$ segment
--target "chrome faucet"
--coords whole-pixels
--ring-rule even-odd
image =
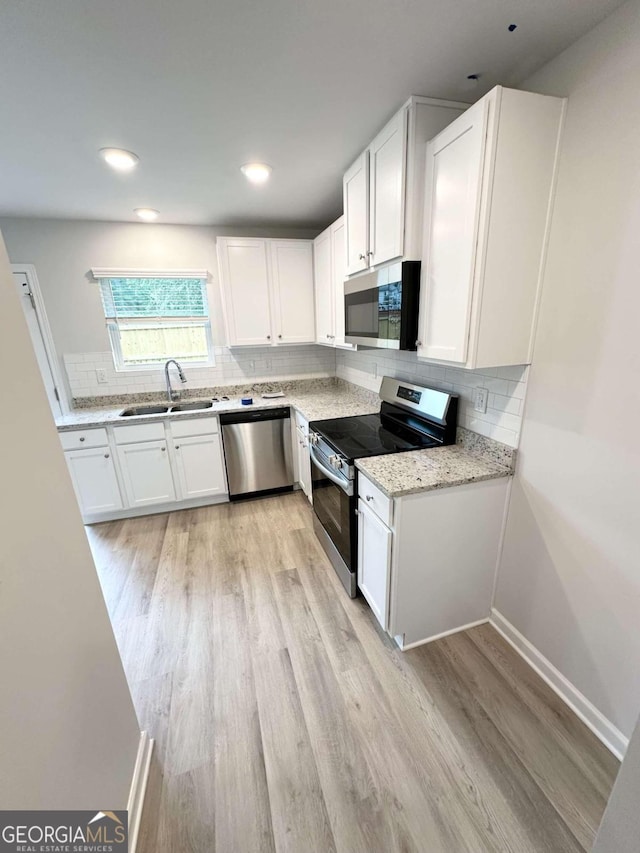
[[[170,376],[169,372],[169,368],[172,363],[176,366],[181,382],[186,384],[187,380],[181,366],[175,359],[168,359],[165,364],[165,371],[166,389],[169,402],[171,402],[180,399],[180,392],[172,389]]]

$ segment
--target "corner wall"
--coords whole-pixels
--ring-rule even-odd
[[[637,0],[622,7],[521,86],[527,90],[569,97],[540,317],[528,387],[517,473],[514,483],[495,600],[495,608],[612,723],[628,738],[640,708],[640,573],[639,569],[640,491],[640,443],[636,434],[640,413],[640,383],[638,249],[640,226],[640,5]]]
[[[87,540],[19,301],[0,235],[0,358],[4,407],[0,421],[0,466],[3,492],[0,551],[0,780],[0,807],[4,809],[126,809],[140,737],[138,724]]]

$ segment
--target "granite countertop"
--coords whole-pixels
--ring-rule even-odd
[[[459,444],[444,447],[391,454],[357,460],[355,466],[390,498],[508,476],[513,474],[513,468],[496,462],[491,459],[468,450]]]
[[[262,409],[291,406],[301,413],[307,421],[374,413],[380,410],[379,396],[351,388],[346,384],[301,383],[291,383],[291,387],[283,389],[286,396],[266,399],[260,396],[260,391],[251,392],[254,402],[252,406],[242,406],[239,394],[236,389],[223,390],[217,389],[220,393],[210,394],[208,388],[182,399],[182,403],[197,399],[202,400],[229,392],[230,400],[216,403],[210,408],[186,412],[167,413],[122,417],[120,413],[126,407],[156,403],[168,405],[162,398],[136,400],[123,400],[116,405],[112,400],[109,405],[79,408],[66,415],[56,418],[56,425],[59,432],[82,428],[100,427],[109,424],[125,425],[162,421],[168,418],[181,420],[216,415],[248,409]]]

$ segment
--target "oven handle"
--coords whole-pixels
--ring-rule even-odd
[[[313,462],[324,475],[331,481],[343,490],[348,496],[352,496],[354,492],[353,480],[346,480],[328,468],[320,462],[317,452],[314,446],[311,443],[309,446],[311,458]]]

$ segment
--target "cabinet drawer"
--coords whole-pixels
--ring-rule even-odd
[[[387,526],[391,527],[392,523],[393,507],[393,500],[385,495],[382,491],[361,473],[358,473],[358,493],[359,497]]]
[[[147,424],[136,424],[114,427],[114,435],[116,444],[121,444],[134,443],[146,441],[161,440],[165,438],[165,431],[163,423],[151,423]]]
[[[102,447],[108,445],[108,441],[106,429],[102,428],[94,429],[66,431],[59,433],[61,443],[64,450],[72,450],[95,447]]]
[[[218,417],[207,417],[203,418],[194,418],[182,420],[174,420],[170,421],[170,426],[172,437],[181,437],[205,435],[217,434],[219,430],[218,421]]]

